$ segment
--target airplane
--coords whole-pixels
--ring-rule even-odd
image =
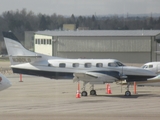
[[[160,62],[158,61],[154,61],[156,62],[150,62],[146,63],[141,67],[144,69],[149,70],[157,74],[160,74]]]
[[[150,82],[140,82],[139,81],[138,86],[160,86],[160,81],[157,80],[160,79],[160,62],[158,61],[153,61],[155,62],[151,62],[145,63],[143,66],[142,64],[142,68],[153,72],[156,74],[157,74],[157,76],[153,78],[150,79]]]
[[[91,85],[90,95],[96,95],[96,90],[94,89],[94,85],[97,84],[101,84],[117,82],[124,81],[124,79],[127,83],[127,90],[125,93],[126,96],[131,96],[131,92],[129,90],[130,82],[145,81],[156,76],[156,74],[155,73],[145,69],[138,67],[125,66],[124,64],[119,61],[115,59],[73,59],[63,58],[52,56],[45,55],[40,53],[33,52],[26,49],[23,46],[15,35],[11,32],[3,32],[3,35],[5,43],[8,53],[11,64],[11,67],[14,73],[24,74],[31,75],[41,76],[53,79],[70,79],[72,78],[74,82],[76,82],[83,81],[83,85],[82,89],[81,96],[87,96],[88,94],[86,90],[85,89],[87,83],[90,83]]]
[[[0,73],[0,91],[4,90],[10,87],[11,86],[11,82],[3,75]]]

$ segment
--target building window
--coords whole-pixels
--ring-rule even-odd
[[[46,44],[46,39],[44,39],[44,44]]]
[[[98,63],[97,62],[96,67],[103,67],[103,63]]]
[[[79,63],[73,63],[72,66],[75,67],[79,67]]]
[[[40,44],[40,39],[38,39],[38,44]]]
[[[51,46],[51,39],[49,39],[49,43]]]
[[[86,68],[90,68],[91,67],[91,63],[85,63],[84,65]]]
[[[41,44],[43,44],[43,39],[41,39]]]
[[[36,38],[35,40],[35,44],[38,44],[38,40]]]
[[[49,44],[49,40],[47,38],[47,44]]]
[[[64,68],[66,67],[66,64],[65,63],[61,63],[60,62],[59,67]]]

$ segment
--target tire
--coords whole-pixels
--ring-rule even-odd
[[[125,94],[125,96],[131,96],[131,92],[130,91],[126,91]]]
[[[87,96],[87,92],[85,91],[84,90],[81,94],[81,96]]]
[[[95,90],[91,90],[90,93],[90,95],[96,95],[96,91]]]

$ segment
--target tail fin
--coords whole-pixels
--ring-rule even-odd
[[[50,58],[50,59],[52,58],[53,59],[58,57],[53,57],[45,55],[38,53],[33,52],[26,49],[25,49],[15,35],[11,32],[3,32],[3,35],[5,43],[9,57],[11,64],[12,65],[23,63],[35,62],[36,59],[36,61],[44,59],[47,60]]]
[[[11,32],[3,32],[3,35],[5,43],[8,53],[9,56],[35,56],[35,53],[28,50],[24,48],[20,42],[15,35]]]

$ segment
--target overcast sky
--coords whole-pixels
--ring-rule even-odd
[[[19,10],[23,10],[21,9],[26,8],[27,11],[32,11],[37,14],[38,13],[40,13],[50,15],[54,13],[62,15],[69,15],[73,14],[77,16],[78,15],[90,15],[97,14],[95,15],[122,14],[144,14],[149,13],[147,14],[156,13],[160,13],[160,0],[0,0],[0,14],[6,11],[15,10],[13,11]]]

